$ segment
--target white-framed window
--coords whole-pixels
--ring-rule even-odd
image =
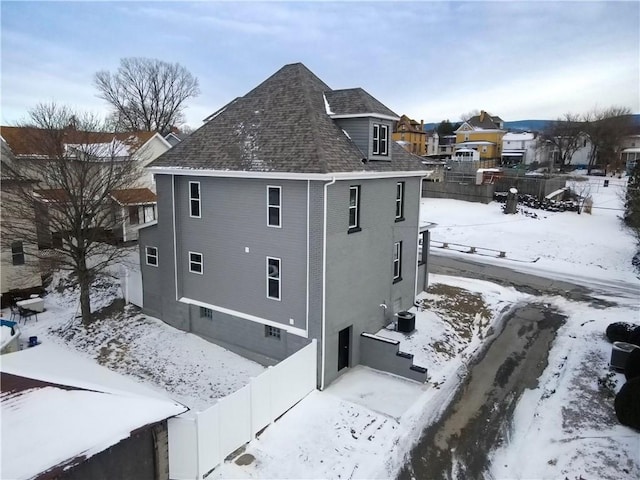
[[[204,307],[200,307],[200,317],[203,318],[207,318],[212,319],[213,315],[213,311],[211,309]]]
[[[395,220],[398,221],[404,220],[404,200],[405,182],[397,182],[396,187],[395,215]]]
[[[188,252],[189,260],[189,272],[199,274],[203,274],[203,254],[196,252]]]
[[[200,182],[190,181],[189,184],[189,190],[190,216],[194,218],[201,218],[201,197]]]
[[[356,231],[360,229],[360,216],[359,212],[360,196],[361,190],[359,185],[354,185],[349,187],[349,232]]]
[[[267,285],[266,292],[267,298],[278,300],[281,300],[281,261],[279,258],[271,257],[266,257],[266,275]]]
[[[375,155],[388,155],[388,125],[380,124],[373,124],[373,146],[372,153]]]
[[[15,241],[11,243],[12,261],[12,265],[25,265],[25,259],[23,243],[22,241]]]
[[[280,186],[267,186],[267,225],[270,227],[281,227],[281,194],[282,190]]]
[[[151,246],[146,246],[145,249],[146,264],[148,265],[157,267],[158,265],[158,251],[157,247]]]
[[[401,274],[402,252],[402,242],[394,242],[393,261],[393,282],[395,283],[401,280]]]
[[[278,339],[278,340],[281,339],[281,329],[274,327],[266,325],[265,326],[265,335],[266,337],[270,337]]]

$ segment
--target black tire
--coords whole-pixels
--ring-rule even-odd
[[[616,322],[610,324],[606,329],[606,335],[610,343],[619,342],[625,342],[630,343],[631,336],[635,329],[636,325],[625,322]]]
[[[627,359],[625,364],[625,368],[624,372],[626,380],[628,381],[634,378],[640,377],[640,348],[635,348],[637,349],[632,350]]]
[[[640,431],[640,377],[636,377],[626,382],[616,396],[614,404],[616,415],[621,424],[635,429]]]

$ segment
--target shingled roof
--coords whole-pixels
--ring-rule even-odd
[[[423,170],[420,157],[410,154],[392,141],[392,162],[363,161],[363,154],[331,117],[335,115],[379,115],[398,118],[397,115],[362,89],[332,90],[300,62],[285,66],[244,96],[234,100],[210,117],[205,124],[186,139],[153,161],[149,167],[200,169],[220,171],[275,172],[318,174],[353,172],[417,171]]]
[[[475,128],[484,129],[499,129],[499,124],[503,120],[498,116],[492,116],[488,113],[484,111],[481,111],[480,115],[474,116],[468,119],[466,123],[470,125]]]

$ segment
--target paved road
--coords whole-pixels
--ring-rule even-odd
[[[567,279],[559,279],[557,273],[533,273],[526,271],[527,263],[518,270],[518,264],[506,263],[504,267],[494,263],[487,263],[471,254],[457,256],[449,255],[438,255],[438,250],[431,249],[429,260],[429,269],[430,273],[468,277],[491,281],[502,285],[513,286],[528,293],[537,294],[557,294],[573,300],[604,304],[607,302],[593,298],[594,294],[605,295],[613,293],[635,299],[640,296],[640,290],[638,286],[621,282],[609,281],[602,281],[595,279],[578,278],[574,281]]]

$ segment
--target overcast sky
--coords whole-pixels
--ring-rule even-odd
[[[459,119],[461,114],[481,108],[508,121],[526,119],[553,119],[567,112],[583,113],[595,107],[625,106],[640,114],[640,2],[618,2],[419,2],[195,2],[13,2],[1,1],[1,110],[3,126],[25,119],[27,110],[42,101],[54,101],[80,109],[106,114],[106,104],[97,97],[92,77],[97,70],[116,71],[120,58],[139,56],[180,63],[200,80],[201,95],[187,103],[186,122],[196,129],[204,118],[238,96],[242,96],[287,63],[302,62],[333,89],[362,87],[397,113],[428,122]]]

